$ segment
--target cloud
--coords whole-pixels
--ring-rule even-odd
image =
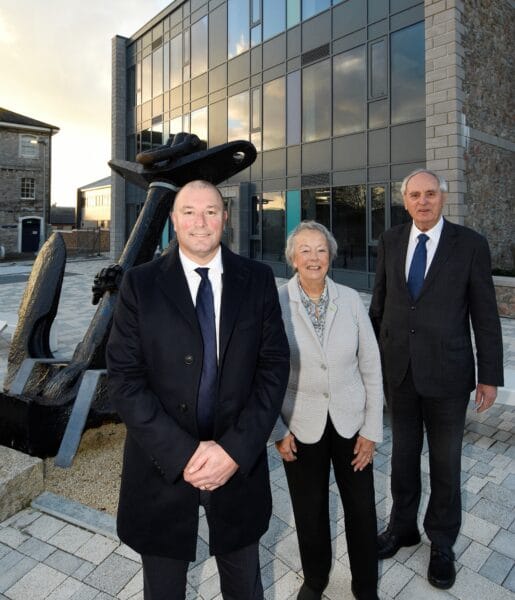
[[[76,188],[106,175],[108,171],[106,163],[110,155],[111,40],[115,35],[130,36],[161,10],[170,4],[170,0],[110,0],[90,0],[86,3],[81,0],[26,0],[5,4],[0,11],[0,50],[2,57],[0,63],[0,106],[8,109],[60,127],[60,131],[53,139],[53,202],[74,204]],[[91,172],[94,165],[97,172]]]

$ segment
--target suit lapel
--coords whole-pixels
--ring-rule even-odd
[[[302,321],[305,327],[322,353],[323,355],[323,349],[309,316],[302,302],[298,286],[297,277],[296,275],[290,279],[288,283],[288,290],[290,299],[295,304],[292,308],[292,313],[296,313],[294,316]],[[331,305],[330,301],[329,305]]]
[[[222,283],[221,311],[220,318],[220,351],[219,364],[222,364],[224,355],[236,321],[242,301],[248,289],[248,281],[250,273],[249,269],[239,257],[222,245],[223,278]]]
[[[397,289],[404,290],[406,294],[410,294],[407,285],[405,270],[406,260],[407,253],[411,228],[411,222],[406,224],[399,230],[399,237],[396,246],[396,254],[394,262],[395,266],[395,276],[397,280]]]
[[[451,253],[456,241],[456,231],[452,224],[445,220],[444,223],[439,242],[434,256],[424,281],[419,297],[419,299],[431,285],[440,269],[447,261]]]
[[[170,301],[182,315],[186,321],[190,323],[199,331],[197,318],[191,295],[179,256],[177,247],[167,255],[162,264],[160,272],[155,281]]]

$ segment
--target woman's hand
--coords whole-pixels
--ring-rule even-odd
[[[354,471],[362,471],[367,465],[372,463],[376,443],[359,435],[358,436],[354,449],[354,453],[355,457],[351,463],[354,468]]]
[[[296,455],[297,449],[294,435],[290,433],[286,437],[279,441],[274,443],[283,460],[287,462],[291,462],[297,459]]]

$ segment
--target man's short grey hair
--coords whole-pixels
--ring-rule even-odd
[[[323,225],[313,220],[308,220],[300,222],[289,235],[287,239],[285,253],[286,260],[288,264],[292,269],[296,270],[293,266],[294,253],[295,249],[295,237],[303,231],[315,231],[323,234],[327,242],[329,253],[329,262],[331,263],[337,254],[338,245],[332,233]]]
[[[433,171],[424,168],[420,168],[415,170],[406,176],[402,182],[400,190],[402,195],[404,196],[409,180],[416,175],[422,173],[428,174],[434,177],[438,181],[440,192],[447,193],[448,189],[448,185],[446,180],[442,177]]]

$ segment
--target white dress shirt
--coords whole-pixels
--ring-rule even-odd
[[[421,233],[425,233],[429,238],[426,242],[427,257],[426,262],[426,268],[424,276],[426,276],[429,269],[437,248],[443,227],[444,221],[442,216],[434,227],[427,231],[423,232],[417,228],[415,224],[413,223],[411,228],[405,264],[405,271],[406,281],[408,278],[411,262],[418,242],[418,237]]]
[[[196,305],[196,299],[199,286],[201,281],[201,276],[194,270],[198,268],[209,268],[208,277],[212,287],[214,301],[217,347],[217,357],[219,353],[219,336],[220,316],[222,285],[222,281],[223,265],[221,257],[221,249],[220,246],[215,256],[209,263],[202,265],[196,263],[183,254],[179,246],[179,256],[186,278],[194,306]]]

